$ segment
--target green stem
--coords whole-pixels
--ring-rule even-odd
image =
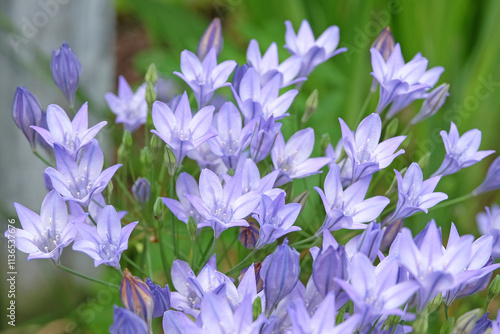
[[[56,267],[57,267],[76,276],[83,278],[90,281],[98,283],[118,289],[121,287],[118,285],[104,281],[91,277],[90,277],[64,266],[65,265],[55,263]]]
[[[444,308],[446,320],[448,320],[449,316],[448,311],[448,306],[445,302],[444,304]]]
[[[473,197],[472,193],[465,195],[454,199],[443,202],[429,209],[429,212],[432,208],[432,210],[446,207],[463,201]]]
[[[239,270],[244,267],[248,259],[249,260],[257,251],[257,249],[253,249],[251,253],[247,255],[244,259],[235,266],[228,271],[227,273],[226,271],[226,275],[229,275]]]
[[[359,113],[358,114],[357,120],[355,124],[356,126],[361,121],[365,112],[372,97],[374,92],[370,90]]]
[[[158,235],[158,239],[160,250],[160,256],[165,275],[167,279],[167,281],[170,287],[172,287],[171,272],[170,268],[168,264],[164,247],[161,228],[161,224],[159,220],[158,221],[158,230],[157,228]]]
[[[125,260],[127,262],[133,267],[137,270],[143,275],[147,277],[149,277],[148,276],[144,270],[138,265],[129,258],[129,257],[122,253],[122,256]]]
[[[131,203],[135,204],[136,202],[132,195],[131,195],[129,191],[125,185],[120,178],[114,178],[114,179],[118,184],[127,198],[128,198]]]
[[[34,152],[33,150],[33,154],[37,157],[44,163],[48,166],[51,167],[53,167],[51,163],[49,162],[44,158],[35,150]]]
[[[289,246],[295,248],[300,245],[308,243],[312,241],[314,241],[319,237],[315,235],[314,235],[299,241]]]
[[[178,253],[176,235],[175,222],[175,218],[173,213],[171,210],[171,227],[172,239],[172,243],[174,250],[174,254],[177,259],[178,257]],[[175,174],[171,176],[170,181],[170,189],[169,194],[170,198],[174,198],[174,188]]]

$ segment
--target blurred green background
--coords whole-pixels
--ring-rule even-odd
[[[117,72],[136,85],[140,84],[149,63],[154,62],[162,76],[175,80],[182,89],[187,89],[186,85],[171,72],[179,70],[180,52],[185,49],[195,51],[200,37],[213,17],[221,17],[224,37],[224,48],[219,60],[234,59],[240,64],[246,62],[246,49],[250,39],[256,39],[264,52],[273,41],[277,43],[281,60],[289,55],[284,48],[285,20],[290,20],[297,31],[302,20],[307,18],[317,38],[328,26],[337,25],[340,29],[340,47],[347,47],[348,51],[333,58],[318,67],[310,76],[293,104],[290,118],[284,121],[284,137],[289,137],[294,130],[293,126],[302,115],[306,98],[316,88],[319,93],[319,107],[307,124],[315,129],[317,144],[315,155],[319,155],[319,143],[322,134],[328,133],[334,145],[340,137],[339,117],[343,118],[352,129],[372,82],[369,49],[373,41],[385,26],[390,26],[396,41],[400,43],[406,62],[419,52],[429,60],[429,67],[442,66],[446,69],[438,83],[450,83],[450,95],[445,105],[437,115],[415,127],[411,137],[407,139],[405,159],[398,158],[390,168],[402,169],[407,161],[417,161],[427,152],[431,153],[429,165],[424,171],[424,178],[430,175],[440,166],[445,151],[438,131],[449,130],[451,120],[456,123],[461,134],[469,129],[478,128],[484,133],[481,149],[500,150],[499,137],[500,115],[500,70],[497,64],[500,57],[500,2],[495,0],[474,1],[458,0],[331,1],[291,0],[286,1],[266,0],[188,0],[119,0],[115,2],[117,19],[116,44]],[[110,307],[100,309],[99,300],[83,298],[50,306],[55,317],[46,316],[23,321],[34,330],[41,324],[63,317],[77,324],[78,333],[99,333],[111,323],[112,311]],[[457,205],[433,211],[428,215],[419,215],[406,220],[404,225],[419,232],[432,217],[442,229],[446,241],[451,221],[455,222],[461,234],[471,233],[478,236],[475,215],[487,205],[497,202],[497,192],[492,192]],[[451,199],[464,195],[476,188],[483,180],[493,156],[478,164],[442,180],[436,190],[446,192]],[[483,307],[484,296],[477,296],[464,303],[455,303],[449,312],[457,316],[474,307]],[[421,103],[416,102],[398,114],[401,130],[418,111]],[[76,308],[84,303],[84,308],[95,311],[91,322],[86,321],[84,315],[71,307],[73,301]],[[85,292],[97,298],[101,288],[89,286]],[[392,180],[389,176],[377,191],[383,194]],[[366,114],[375,110],[378,99],[376,95],[371,101]],[[310,204],[301,217],[315,213]],[[310,178],[310,186],[317,185],[319,178]],[[490,306],[490,311],[496,312],[498,301]],[[294,192],[298,194],[303,183],[299,182]],[[319,200],[318,195],[311,193],[310,200]],[[53,333],[74,332],[66,326],[65,330]],[[430,332],[440,332],[432,326]],[[108,121],[114,118],[107,112]],[[307,224],[307,218],[302,218],[302,223]]]

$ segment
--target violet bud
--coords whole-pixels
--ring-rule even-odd
[[[377,38],[372,45],[372,48],[374,48],[378,50],[384,59],[386,62],[394,49],[395,45],[395,41],[391,31],[389,27],[385,27],[381,32]]]
[[[120,293],[122,302],[125,308],[133,312],[146,321],[148,328],[151,328],[151,323],[153,315],[154,305],[154,300],[148,285],[139,278],[132,275],[128,269],[124,269],[123,278],[120,288]]]
[[[147,146],[143,148],[140,153],[140,162],[144,172],[146,175],[150,170],[151,166],[153,162],[153,156],[151,150],[148,146]]]
[[[177,160],[175,154],[172,150],[168,145],[165,145],[164,152],[164,163],[166,164],[167,170],[170,176],[174,175],[177,168]]]
[[[110,326],[109,331],[112,334],[147,334],[148,330],[146,322],[140,317],[134,313],[126,309],[114,305],[113,324]]]
[[[312,277],[317,289],[320,294],[324,297],[332,290],[336,296],[341,290],[340,285],[334,280],[337,279],[348,280],[348,268],[349,262],[344,247],[340,247],[336,249],[332,246],[322,250],[317,256],[313,264],[313,270]]]
[[[59,88],[65,95],[71,106],[74,106],[74,101],[79,79],[82,69],[79,59],[66,42],[64,42],[62,46],[57,51],[53,50],[50,66],[54,81]]]
[[[300,271],[299,254],[296,250],[289,247],[287,238],[282,242],[284,243],[277,247],[275,251],[264,259],[261,271],[261,276],[264,282],[264,292],[266,299],[266,313],[270,315],[280,301],[288,295],[294,288],[298,281]]]
[[[135,199],[136,200],[141,204],[145,204],[149,200],[151,189],[151,185],[149,181],[145,178],[141,177],[142,178],[138,178],[132,187],[132,193]]]
[[[386,226],[384,232],[381,243],[380,248],[381,251],[384,251],[389,248],[398,234],[401,230],[403,226],[403,219],[399,219],[395,221]],[[385,221],[387,221],[389,217],[390,218],[392,214],[385,219]],[[384,222],[382,222],[382,225],[384,225]]]
[[[42,111],[41,106],[37,98],[28,90],[23,86],[17,88],[15,94],[12,106],[12,113],[14,121],[18,128],[21,130],[28,140],[32,149],[35,150],[36,144],[36,140],[38,135],[36,131],[31,128],[31,126],[41,126],[42,118]]]
[[[244,226],[240,227],[240,231],[238,237],[238,239],[243,246],[248,249],[252,249],[256,247],[255,246],[259,237],[259,227],[252,221],[248,221],[249,226]]]
[[[197,50],[197,55],[200,60],[203,60],[213,46],[216,50],[217,58],[222,50],[223,44],[222,28],[220,18],[214,18],[202,36],[199,42]]]
[[[449,96],[449,84],[444,83],[433,90],[429,93],[427,95],[418,114],[410,121],[410,124],[413,125],[426,119],[436,114],[446,101],[447,96]]]
[[[170,290],[167,284],[163,289],[158,285],[153,283],[149,276],[146,280],[146,283],[150,290],[153,298],[154,304],[153,318],[155,318],[163,316],[164,312],[170,309]]]
[[[309,96],[306,101],[305,110],[303,115],[301,119],[301,123],[303,127],[305,124],[309,119],[316,111],[318,106],[318,91],[316,88]]]

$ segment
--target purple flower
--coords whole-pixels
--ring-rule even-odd
[[[132,187],[132,196],[133,194],[135,200],[141,204],[144,204],[148,202],[150,195],[151,189],[151,185],[148,179],[141,177],[142,178],[138,178]]]
[[[241,170],[242,176],[242,193],[245,194],[254,191],[269,196],[273,201],[281,192],[282,194],[283,190],[279,188],[273,188],[277,177],[279,173],[277,170],[273,171],[261,178],[260,173],[258,167],[255,162],[251,159],[246,159],[241,161],[237,168],[237,171]],[[227,174],[224,179],[227,181],[229,180],[229,176]]]
[[[209,169],[218,175],[222,175],[228,171],[227,167],[224,163],[221,158],[214,154],[210,148],[210,146],[207,141],[204,142],[196,148],[190,151],[186,154],[189,158],[197,162],[200,170],[205,168]]]
[[[285,237],[283,244],[279,245],[274,252],[266,257],[263,262],[261,272],[261,276],[264,282],[264,291],[266,302],[266,313],[271,314],[274,309],[282,299],[286,297],[294,288],[298,281],[300,272],[299,253],[288,246],[288,241]]]
[[[110,92],[105,94],[105,98],[112,112],[117,115],[116,123],[123,123],[124,129],[132,133],[142,125],[146,123],[148,110],[146,98],[146,84],[142,84],[134,93],[126,80],[123,76],[119,76],[118,89],[118,96]]]
[[[231,87],[234,97],[241,111],[245,118],[246,123],[261,116],[266,120],[272,116],[276,119],[282,118],[288,115],[286,113],[298,92],[296,89],[289,90],[280,96],[279,93],[282,82],[282,74],[274,75],[269,81],[264,84],[261,83],[259,74],[255,68],[249,67],[243,75],[237,86],[238,90],[232,85]]]
[[[259,233],[259,238],[255,247],[255,248],[259,249],[273,242],[279,238],[289,233],[300,230],[302,229],[297,226],[293,226],[301,210],[302,206],[298,203],[293,203],[285,204],[285,193],[282,192],[273,200],[266,195],[262,195],[260,204],[259,213],[253,216],[258,222],[260,226]]]
[[[18,203],[14,203],[21,225],[23,229],[15,228],[15,232],[16,240],[15,245],[21,251],[28,254],[28,261],[33,259],[42,258],[49,258],[57,263],[64,247],[68,246],[74,239],[77,233],[72,224],[82,222],[87,218],[85,214],[76,217],[69,221],[67,207],[64,201],[56,191],[52,191],[47,194],[42,203],[39,215]],[[5,231],[5,237],[9,237],[9,231]]]
[[[208,334],[205,330],[199,327],[185,314],[181,312],[172,310],[169,310],[164,313],[162,323],[164,334]]]
[[[280,131],[282,124],[276,122],[273,116],[269,117],[267,120],[260,116],[257,124],[251,138],[250,149],[250,153],[253,160],[257,163],[265,159],[269,154],[274,145],[277,136]]]
[[[366,228],[363,233],[354,237],[348,241],[345,247],[346,251],[351,258],[355,253],[363,253],[369,258],[372,263],[378,255],[383,236],[384,236],[385,228],[381,229],[381,225],[371,222]]]
[[[433,87],[436,83],[444,70],[442,67],[437,67],[427,70],[428,61],[419,53],[409,62],[405,64],[401,51],[401,48],[398,42],[395,46],[388,59],[386,61],[378,49],[374,48],[371,49],[372,75],[380,84],[380,96],[378,105],[376,111],[378,114],[382,113],[387,106],[392,103],[390,108],[386,115],[387,119],[392,117],[415,100],[424,98],[427,90]]]
[[[395,221],[395,220],[408,217],[419,211],[427,213],[429,208],[430,208],[449,197],[444,193],[434,191],[441,177],[442,176],[435,176],[424,181],[422,171],[420,167],[417,163],[412,163],[408,168],[403,178],[400,173],[396,169],[395,171],[398,183],[398,202],[395,210],[388,223]]]
[[[214,91],[222,87],[230,85],[227,81],[229,77],[236,65],[236,62],[232,60],[225,61],[218,65],[217,64],[216,47],[212,47],[202,61],[193,53],[187,50],[182,51],[181,56],[181,63],[180,65],[182,73],[174,72],[174,74],[178,76],[188,84],[193,91],[198,104],[198,109],[206,106],[213,95]]]
[[[313,266],[312,279],[317,290],[322,297],[326,297],[329,292],[333,292],[338,297],[341,290],[340,285],[336,282],[336,278],[344,280],[347,280],[349,276],[349,270],[350,264],[344,247],[337,244],[330,232],[325,230],[323,234],[323,244],[320,250],[316,248],[311,249],[311,255],[313,255]]]
[[[372,326],[373,322],[381,316],[385,318],[389,315],[395,315],[402,316],[406,313],[398,307],[405,304],[408,300],[420,287],[413,281],[398,282],[399,264],[395,257],[388,257],[379,263],[377,267],[374,267],[369,259],[363,253],[356,253],[351,260],[350,277],[350,285],[345,281],[336,279],[354,303],[354,310],[355,314],[359,314],[361,318],[358,325],[358,329],[363,330],[363,328]]]
[[[123,277],[120,288],[120,294],[122,302],[125,308],[132,311],[143,319],[148,325],[149,332],[152,333],[151,324],[153,316],[154,304],[154,300],[150,290],[149,286],[138,277],[132,275],[128,269],[125,269],[123,273]]]
[[[217,126],[218,136],[211,138],[208,142],[212,151],[218,156],[219,156],[228,168],[229,169],[235,169],[241,153],[250,143],[250,137],[255,127],[255,125],[252,121],[242,128],[242,122],[240,113],[231,101],[224,103],[215,117]]]
[[[351,159],[352,167],[352,183],[363,177],[370,175],[379,170],[385,168],[391,164],[395,157],[404,153],[403,148],[396,152],[401,143],[405,140],[406,136],[399,136],[391,138],[379,143],[382,129],[382,123],[379,115],[375,114],[371,114],[361,121],[354,135],[345,122],[339,118],[341,126],[343,145],[347,155]]]
[[[97,141],[93,140],[85,149],[79,158],[79,161],[74,161],[72,157],[68,155],[64,148],[58,145],[54,145],[54,149],[56,160],[57,170],[49,166],[44,172],[48,175],[55,190],[60,193],[65,201],[71,200],[77,202],[86,207],[95,195],[99,194],[104,190],[118,168],[121,167],[121,164],[114,165],[102,171],[104,160],[103,153],[99,146]]]
[[[48,130],[39,126],[31,126],[37,132],[53,149],[55,144],[59,145],[70,155],[75,158],[80,149],[90,144],[96,135],[107,123],[105,120],[88,129],[88,104],[84,103],[71,122],[65,111],[59,106],[53,104],[48,106],[47,111],[47,120]]]
[[[230,334],[234,333],[251,334],[257,334],[261,333],[261,328],[266,319],[264,315],[260,313],[254,322],[253,317],[253,308],[251,296],[247,296],[236,308],[232,307],[224,296],[212,293],[207,293],[201,304],[201,311],[200,316],[207,334]]]
[[[449,84],[443,84],[430,91],[432,92],[427,93],[425,99],[419,112],[410,122],[411,126],[412,125],[416,124],[436,114],[446,101],[447,96],[449,96]]]
[[[473,195],[476,196],[483,193],[495,190],[500,188],[500,157],[497,157],[490,165],[485,179],[481,185],[472,192]]]
[[[338,165],[334,165],[327,174],[324,185],[324,191],[318,187],[315,187],[321,198],[327,214],[323,227],[317,232],[317,236],[325,230],[333,231],[342,228],[350,228],[354,229],[365,228],[363,224],[371,221],[377,218],[390,201],[387,197],[377,196],[364,200],[369,187],[371,179],[370,177],[364,177],[347,188],[343,190],[340,177],[340,170]]]
[[[347,48],[343,48],[337,49],[339,41],[339,28],[336,26],[331,26],[326,29],[317,40],[315,38],[311,28],[307,20],[303,20],[296,35],[290,20],[285,22],[286,28],[285,40],[286,40],[285,48],[293,55],[301,56],[302,64],[298,76],[301,77],[306,77],[320,64],[340,53],[347,51]]]
[[[108,331],[112,334],[148,334],[148,327],[145,321],[139,316],[133,312],[127,309],[118,307],[119,306],[114,305],[113,322]]]
[[[464,269],[470,260],[473,237],[469,235],[454,239],[452,244],[448,244],[445,250],[442,244],[442,240],[440,230],[436,227],[436,223],[432,220],[427,226],[421,235],[417,236],[414,240],[409,229],[404,228],[400,234],[398,242],[391,247],[391,253],[399,257],[399,261],[419,284],[420,288],[417,294],[417,309],[419,312],[438,294],[456,286],[467,280],[471,277],[470,273],[464,273]]]
[[[215,238],[218,238],[225,229],[235,226],[249,226],[245,218],[259,205],[260,194],[255,192],[250,192],[242,195],[242,172],[237,172],[223,187],[217,175],[208,169],[205,169],[201,171],[199,189],[200,193],[200,197],[194,195],[186,194],[185,196],[199,213],[203,217],[210,222],[214,232]]]
[[[480,161],[494,152],[493,150],[485,151],[478,151],[481,141],[481,131],[477,129],[469,130],[460,137],[458,130],[455,123],[451,122],[449,134],[442,130],[440,133],[443,139],[444,145],[446,150],[446,154],[443,162],[438,170],[433,175],[439,175],[443,176],[455,173],[462,169],[470,166]]]
[[[490,208],[486,207],[486,212],[482,212],[476,215],[476,219],[479,230],[481,234],[486,235],[490,235],[493,237],[492,244],[492,256],[494,260],[500,258],[500,209],[498,205],[494,204]]]
[[[320,172],[319,170],[328,163],[330,159],[323,157],[313,158],[309,158],[313,150],[314,144],[314,131],[311,127],[299,131],[292,135],[286,144],[281,133],[278,134],[275,144],[271,152],[272,161],[275,169],[281,171],[276,182],[275,186],[280,186],[289,182],[293,179],[306,177]]]
[[[213,47],[216,51],[216,57],[220,56],[223,46],[223,41],[221,21],[220,19],[216,17],[211,22],[203,34],[199,42],[197,49],[197,56],[202,62],[206,56]]]
[[[292,324],[291,333],[296,334],[321,334],[328,333],[333,334],[350,333],[354,333],[356,327],[359,320],[359,316],[352,316],[338,325],[335,325],[336,313],[335,297],[333,293],[329,293],[321,303],[312,316],[308,310],[303,300],[299,298],[293,301],[287,309]]]
[[[23,86],[17,88],[15,94],[12,106],[12,114],[14,121],[17,126],[23,133],[28,140],[32,149],[35,150],[36,146],[37,133],[30,126],[41,126],[43,113],[39,101],[29,90]]]
[[[211,126],[214,107],[210,105],[199,110],[193,117],[186,92],[184,92],[181,99],[173,111],[163,102],[157,101],[153,104],[152,111],[153,122],[156,129],[150,131],[158,136],[171,148],[175,155],[177,160],[177,165],[180,166],[187,152],[194,149],[210,138],[215,136]]]
[[[213,258],[205,265],[197,276],[193,272],[188,263],[180,260],[174,260],[171,273],[173,284],[177,292],[171,292],[171,307],[197,318],[199,314],[199,309],[204,296],[209,293],[214,292],[222,295],[229,300],[232,307],[235,307],[239,301],[239,296],[238,291],[229,277],[216,270],[215,265],[215,257],[211,257]]]
[[[170,309],[170,291],[168,285],[163,288],[158,285],[153,283],[149,276],[146,280],[146,283],[149,288],[151,292],[152,297],[154,301],[154,305],[153,318],[155,318],[163,316],[164,312]]]
[[[186,194],[200,197],[199,187],[194,177],[183,171],[178,177],[176,183],[176,193],[179,201],[169,198],[162,198],[163,202],[176,217],[181,221],[187,224],[190,216],[194,218],[199,228],[211,225],[207,220],[200,215],[196,209],[185,196]]]
[[[259,45],[256,40],[252,39],[249,44],[247,51],[247,58],[248,64],[254,68],[260,76],[260,81],[262,85],[266,84],[273,76],[280,74],[282,77],[281,88],[291,85],[306,79],[302,78],[295,79],[300,69],[302,60],[300,56],[291,56],[280,64],[279,63],[278,52],[276,43],[273,42],[263,56],[260,51]]]
[[[121,253],[128,248],[128,242],[131,232],[139,222],[133,222],[128,224],[122,228],[119,215],[113,206],[108,205],[103,208],[98,216],[93,218],[96,220],[97,226],[91,226],[84,223],[74,224],[82,238],[74,243],[73,250],[83,252],[92,258],[96,267],[102,264],[111,266],[119,270],[121,265],[119,264]]]
[[[463,269],[463,273],[469,273],[473,275],[471,278],[443,294],[443,299],[446,304],[449,305],[455,300],[480,291],[486,288],[491,277],[490,273],[494,270],[500,267],[500,264],[492,264],[491,256],[492,252],[492,245],[493,237],[489,235],[484,235],[473,242],[471,248],[471,253],[469,261]],[[451,247],[461,239],[454,224],[452,224],[448,241],[448,247]]]
[[[79,79],[82,69],[79,59],[66,42],[64,42],[62,46],[57,51],[53,50],[50,66],[54,81],[59,88],[64,94],[71,106],[73,106]]]

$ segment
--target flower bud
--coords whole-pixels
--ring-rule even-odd
[[[141,204],[145,204],[149,199],[151,191],[151,185],[147,178],[140,177],[142,178],[138,178],[132,187],[132,193],[135,199]]]
[[[388,124],[385,131],[384,135],[383,140],[384,141],[391,138],[395,136],[397,132],[399,124],[399,119],[397,118],[393,118]]]
[[[36,140],[38,136],[37,132],[30,127],[33,126],[40,126],[42,121],[42,111],[41,106],[37,98],[28,90],[23,86],[17,88],[15,94],[12,106],[12,114],[14,121],[17,126],[23,133],[28,140],[33,151],[36,149]]]
[[[128,153],[126,147],[125,147],[122,142],[119,147],[117,153],[117,159],[120,164],[125,164],[127,161],[128,157]]]
[[[156,92],[155,85],[149,82],[147,82],[146,85],[146,89],[145,98],[148,105],[148,108],[151,109],[153,104],[156,100],[157,93]]]
[[[149,66],[145,76],[145,81],[153,84],[153,86],[157,84],[158,80],[158,72],[155,64],[153,63],[152,62]]]
[[[148,328],[151,328],[151,323],[153,315],[154,305],[154,301],[148,285],[139,278],[132,275],[128,269],[124,269],[123,277],[120,289],[120,293],[122,302],[125,308],[133,312],[146,321]]]
[[[385,228],[380,247],[380,249],[382,252],[389,248],[398,234],[401,230],[403,226],[403,219],[399,219],[386,226]],[[388,217],[384,220],[390,219],[392,215],[392,213],[388,215]],[[384,222],[382,222],[382,225],[384,225]]]
[[[177,168],[177,161],[174,153],[171,148],[166,145],[164,151],[164,163],[165,163],[170,176],[174,175]]]
[[[264,292],[266,299],[266,313],[270,315],[280,301],[290,293],[298,282],[300,271],[299,254],[296,250],[289,247],[287,238],[283,243],[271,254],[266,257],[263,262],[261,271],[261,275],[264,282]]]
[[[153,210],[154,216],[158,219],[160,219],[164,211],[164,208],[165,206],[160,196],[155,201],[154,205],[153,206]]]
[[[445,102],[447,97],[449,95],[448,90],[449,92],[449,84],[442,84],[433,90],[429,93],[427,95],[418,114],[410,121],[410,124],[413,125],[432,116],[438,112]]]
[[[200,40],[197,49],[197,54],[198,58],[202,61],[211,49],[213,46],[216,50],[217,58],[222,50],[223,44],[222,28],[220,18],[214,18],[208,27],[205,31]]]
[[[112,183],[111,179],[106,188],[106,202],[110,203],[112,198],[113,188],[113,181]]]
[[[457,320],[453,330],[454,333],[471,333],[472,331],[475,326],[476,322],[480,317],[482,313],[482,309],[475,309],[473,310],[468,312],[464,314],[460,317]]]
[[[301,120],[302,125],[306,125],[305,124],[312,115],[316,112],[318,105],[318,91],[316,88],[310,95],[306,101],[306,108]]]
[[[71,106],[74,106],[74,101],[79,79],[82,69],[81,64],[75,53],[72,50],[66,42],[64,42],[61,48],[56,51],[53,51],[50,66],[54,81],[59,88],[64,94]]]
[[[153,318],[155,318],[163,316],[164,312],[170,309],[170,290],[167,284],[163,289],[158,285],[153,283],[149,276],[146,280],[146,283],[150,290],[154,301],[154,305]]]
[[[133,140],[131,134],[128,130],[125,130],[122,137],[122,143],[127,150],[130,150],[132,146]]]
[[[435,298],[431,300],[427,306],[427,307],[429,314],[433,313],[436,309],[437,310],[442,303],[443,300],[442,295],[440,292]]]
[[[305,207],[309,194],[309,190],[305,190],[295,198],[291,201],[294,203],[298,203],[301,204],[301,212]]]
[[[496,275],[494,279],[492,281],[488,289],[487,304],[489,304],[500,292],[500,275]]]
[[[258,297],[254,300],[253,305],[253,320],[255,321],[262,313],[262,302],[260,297]]]
[[[341,291],[341,287],[335,280],[335,278],[342,279],[348,279],[348,259],[344,248],[340,247],[336,249],[332,246],[325,248],[317,255],[313,265],[313,270],[312,277],[315,285],[319,293],[324,297],[332,290],[336,296]]]
[[[250,226],[244,226],[240,227],[240,231],[239,234],[238,239],[243,246],[248,249],[252,249],[256,247],[255,246],[259,237],[259,228],[255,223],[254,221],[248,221],[249,225]]]
[[[187,228],[189,236],[192,241],[195,241],[198,233],[198,228],[197,224],[195,220],[191,215],[188,219]]]
[[[324,133],[321,138],[320,142],[321,156],[326,156],[326,151],[328,147],[331,143],[331,141],[330,137],[328,133]]]
[[[143,148],[140,153],[140,162],[145,174],[147,174],[149,171],[151,167],[151,165],[153,161],[152,153],[150,149],[147,146]]]
[[[377,38],[372,45],[372,48],[374,48],[378,50],[384,59],[386,62],[394,49],[395,45],[395,41],[391,31],[389,27],[385,27],[381,32]]]

